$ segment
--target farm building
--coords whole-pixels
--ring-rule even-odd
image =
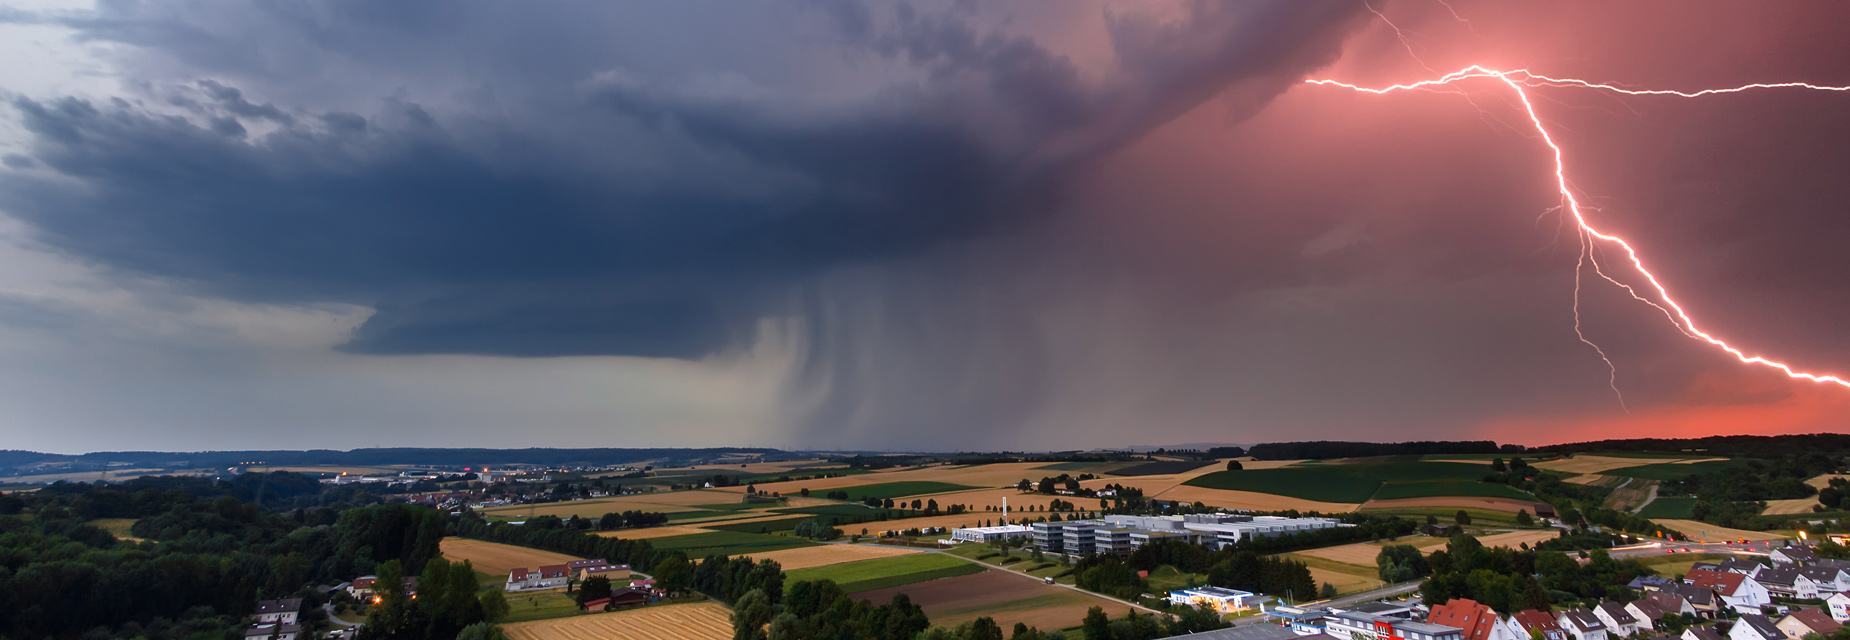
[[[952,530],[952,539],[962,542],[988,543],[1002,540],[1007,540],[1030,537],[1033,532],[1031,527],[1020,525],[1003,525],[999,526],[958,528]]]
[[[1253,598],[1254,594],[1250,592],[1209,586],[1184,589],[1169,592],[1168,599],[1171,604],[1192,606],[1197,608],[1213,610],[1222,614],[1230,614],[1247,609],[1247,600]]]

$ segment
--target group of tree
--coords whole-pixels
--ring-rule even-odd
[[[930,628],[929,620],[920,607],[911,603],[907,595],[897,593],[888,604],[876,605],[850,597],[832,580],[792,582],[786,598],[773,597],[781,590],[754,588],[741,594],[733,604],[734,640],[822,640],[827,639],[912,640]]]
[[[1133,610],[1128,610],[1124,617],[1113,619],[1100,607],[1094,606],[1089,609],[1081,625],[1081,636],[1087,640],[1148,640],[1215,630],[1231,626],[1217,614],[1208,610],[1191,607],[1180,607],[1175,614],[1140,614]],[[1041,633],[1040,639],[1047,640],[1056,636]]]
[[[1603,548],[1589,551],[1584,564],[1557,550],[1519,550],[1506,547],[1486,548],[1477,539],[1461,532],[1452,536],[1445,550],[1436,551],[1426,560],[1432,575],[1420,587],[1424,601],[1439,604],[1455,598],[1471,598],[1505,615],[1527,609],[1549,610],[1550,606],[1589,606],[1603,599],[1625,602],[1637,597],[1626,585],[1634,578],[1653,573],[1635,560],[1614,561]],[[1377,561],[1385,576],[1390,567],[1418,572],[1417,563],[1404,547],[1391,546],[1384,549]]]
[[[810,518],[799,522],[794,526],[793,535],[799,537],[827,541],[842,537],[842,531],[829,521],[818,518]]]
[[[1808,478],[1844,469],[1844,459],[1814,451],[1765,460],[1747,460],[1735,466],[1663,482],[1660,495],[1684,495],[1698,498],[1692,514],[1695,519],[1724,527],[1762,530],[1783,524],[1779,519],[1761,517],[1767,501],[1806,498],[1816,495],[1820,497],[1820,510],[1850,507],[1850,498],[1842,485],[1825,487],[1828,494],[1806,483]]]
[[[1149,589],[1147,582],[1138,576],[1138,571],[1151,571],[1165,564],[1185,573],[1205,574],[1207,583],[1216,586],[1250,591],[1299,600],[1311,599],[1319,593],[1318,586],[1305,564],[1228,544],[1214,551],[1198,545],[1175,541],[1162,541],[1143,545],[1122,561],[1111,555],[1081,557],[1072,568],[1080,587],[1133,601]]]
[[[668,521],[665,514],[654,512],[646,512],[638,510],[627,510],[629,511],[606,513],[596,521],[596,528],[600,530],[611,530],[655,526],[664,524]]]
[[[479,514],[472,511],[466,511],[453,523],[454,533],[460,536],[542,549],[585,558],[603,558],[611,562],[636,567],[652,566],[668,555],[655,550],[647,540],[633,540],[600,536],[568,526],[556,516],[539,516],[530,518],[518,526],[503,522],[489,523]]]
[[[735,610],[740,608],[738,600],[750,591],[761,591],[772,605],[780,604],[784,591],[784,576],[780,564],[770,559],[755,561],[748,557],[728,557],[721,555],[709,555],[692,569],[690,587],[720,602],[734,603]]]
[[[415,598],[406,590],[404,566],[396,559],[384,562],[378,567],[374,593],[381,601],[369,609],[365,625],[359,629],[359,640],[447,640],[458,637],[466,627],[498,619],[506,615],[508,606],[499,589],[481,590],[476,573],[469,562],[451,563],[441,558],[433,558],[424,565],[418,579]]]

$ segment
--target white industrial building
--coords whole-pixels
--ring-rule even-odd
[[[999,526],[960,528],[952,530],[952,539],[961,542],[989,543],[995,541],[1030,537],[1033,531],[1031,527],[1020,525],[1001,525]]]
[[[1036,522],[1031,527],[1032,542],[1044,552],[1078,556],[1094,553],[1128,554],[1137,547],[1154,542],[1172,540],[1204,545],[1214,548],[1258,537],[1270,537],[1347,526],[1332,518],[1289,518],[1273,516],[1253,516],[1215,513],[1174,516],[1149,516],[1111,515],[1098,520]]]

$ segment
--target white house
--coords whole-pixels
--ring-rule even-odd
[[[1802,546],[1790,546],[1770,551],[1769,557],[1774,563],[1788,565],[1801,564],[1807,564],[1818,560],[1818,556],[1810,547]]]
[[[1562,629],[1566,631],[1576,640],[1608,640],[1608,629],[1596,615],[1583,609],[1561,611],[1557,617],[1557,622]]]
[[[1748,613],[1756,612],[1771,602],[1770,593],[1767,588],[1749,576],[1739,573],[1724,571],[1692,570],[1685,576],[1685,582],[1702,588],[1711,589],[1721,597],[1724,603],[1739,612]]]
[[[1728,636],[1729,640],[1787,640],[1784,633],[1780,630],[1774,622],[1763,615],[1754,613],[1748,613],[1742,615],[1730,630]]]
[[[289,625],[296,624],[302,601],[298,598],[259,601],[252,617],[259,623],[279,623]]]
[[[1610,635],[1627,636],[1635,635],[1640,629],[1640,619],[1628,612],[1624,604],[1606,601],[1593,608],[1592,612],[1607,629]],[[1642,627],[1649,629],[1650,625],[1647,621]]]
[[[1431,607],[1425,623],[1453,627],[1461,629],[1461,640],[1528,640],[1528,634],[1505,623],[1490,607],[1468,599],[1454,598],[1444,604]]]
[[[300,626],[294,624],[271,623],[255,625],[245,631],[243,636],[247,640],[296,640],[301,632]]]
[[[1681,640],[1723,640],[1723,636],[1712,627],[1690,627],[1680,636]]]
[[[1850,572],[1840,567],[1818,564],[1797,569],[1800,579],[1811,584],[1819,598],[1831,593],[1838,593],[1850,591]]]
[[[1850,622],[1850,596],[1843,593],[1835,593],[1825,600],[1825,605],[1833,619],[1841,623],[1845,623]]]

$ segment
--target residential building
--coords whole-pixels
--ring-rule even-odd
[[[1607,629],[1610,635],[1625,636],[1631,636],[1637,634],[1641,628],[1645,630],[1652,630],[1652,625],[1648,622],[1641,623],[1640,619],[1629,612],[1624,604],[1609,601],[1605,601],[1594,607],[1591,611]]]
[[[1637,620],[1636,628],[1641,631],[1652,631],[1658,629],[1662,620],[1667,616],[1677,615],[1662,609],[1647,599],[1630,602],[1624,605],[1625,611]]]
[[[1169,592],[1168,599],[1172,605],[1187,605],[1202,609],[1209,609],[1225,615],[1245,610],[1249,605],[1248,600],[1255,596],[1251,592],[1209,586],[1178,590]]]
[[[1695,616],[1699,614],[1696,608],[1686,599],[1673,590],[1658,590],[1645,593],[1643,599],[1637,602],[1644,603],[1663,615],[1684,615]],[[1661,619],[1661,617],[1654,617],[1650,619],[1655,622]]]
[[[1343,608],[1332,608],[1332,611],[1345,611],[1365,613],[1378,616],[1408,620],[1412,620],[1414,616],[1413,606],[1407,604],[1383,601],[1377,601],[1358,604]]]
[[[1278,605],[1265,612],[1280,620],[1282,624],[1300,636],[1321,635],[1325,634],[1327,610],[1300,607],[1285,605]]]
[[[603,564],[605,565],[585,566],[577,567],[575,578],[581,582],[593,577],[604,577],[615,583],[626,581],[630,578],[631,570],[628,565],[617,565]]]
[[[1572,609],[1558,613],[1556,619],[1561,628],[1576,640],[1607,640],[1609,634],[1607,628],[1596,615],[1589,611],[1582,609]]]
[[[540,566],[537,572],[538,577],[529,580],[529,588],[542,588],[565,587],[570,576],[570,568],[565,564]]]
[[[1426,619],[1427,623],[1460,628],[1462,640],[1527,640],[1527,633],[1519,635],[1501,620],[1490,607],[1469,599],[1455,598],[1442,605],[1432,607]]]
[[[1267,624],[1256,624],[1176,636],[1171,636],[1169,640],[1296,640],[1302,634],[1294,633],[1290,628]]]
[[[1725,604],[1739,612],[1747,613],[1756,612],[1763,606],[1770,603],[1770,594],[1765,587],[1746,574],[1730,571],[1693,570],[1685,576],[1685,582],[1695,586],[1712,590],[1719,595]]]
[[[511,568],[504,590],[512,592],[529,588],[530,582],[537,574],[524,567]]]
[[[1001,525],[999,526],[959,528],[952,529],[952,539],[961,542],[985,543],[1022,538],[1031,538],[1034,530],[1030,526],[1018,525]]]
[[[1850,591],[1850,571],[1843,567],[1816,563],[1811,565],[1799,567],[1795,585],[1801,582],[1809,583],[1812,590],[1821,598],[1831,593],[1838,593]]]
[[[1756,613],[1744,613],[1729,631],[1728,636],[1729,640],[1786,640],[1786,636],[1773,621],[1763,615]]]
[[[1680,636],[1681,640],[1724,640],[1724,636],[1712,627],[1690,627]]]
[[[270,623],[254,625],[244,632],[244,639],[249,640],[296,640],[301,634],[301,629],[298,625],[290,623]]]
[[[289,599],[267,600],[259,601],[252,617],[259,623],[269,623],[296,624],[301,606],[302,600],[298,598],[287,598]]]
[[[357,578],[349,583],[346,589],[349,595],[357,600],[364,601],[370,599],[374,582],[376,581],[376,576],[368,575]]]
[[[1661,591],[1672,594],[1688,603],[1696,612],[1698,616],[1710,619],[1714,619],[1720,613],[1723,603],[1714,590],[1690,584],[1678,584],[1665,588]]]
[[[1634,579],[1627,584],[1628,588],[1647,592],[1660,590],[1669,585],[1676,584],[1675,579],[1658,576],[1641,576]]]
[[[1343,640],[1462,640],[1462,630],[1455,627],[1417,622],[1356,611],[1341,611],[1330,614],[1326,619],[1325,634]]]
[[[1850,623],[1850,596],[1843,593],[1836,593],[1825,599],[1825,607],[1833,619],[1841,623]]]
[[[1769,559],[1777,565],[1805,565],[1816,561],[1820,558],[1810,547],[1794,545],[1769,551]]]
[[[1826,611],[1818,609],[1798,609],[1779,619],[1774,625],[1790,640],[1797,640],[1809,634],[1829,634],[1843,626]]]
[[[1568,640],[1570,636],[1560,625],[1557,618],[1550,613],[1532,609],[1518,612],[1512,615],[1505,621],[1505,625],[1519,638],[1532,638],[1532,631],[1539,631],[1545,640]]]

